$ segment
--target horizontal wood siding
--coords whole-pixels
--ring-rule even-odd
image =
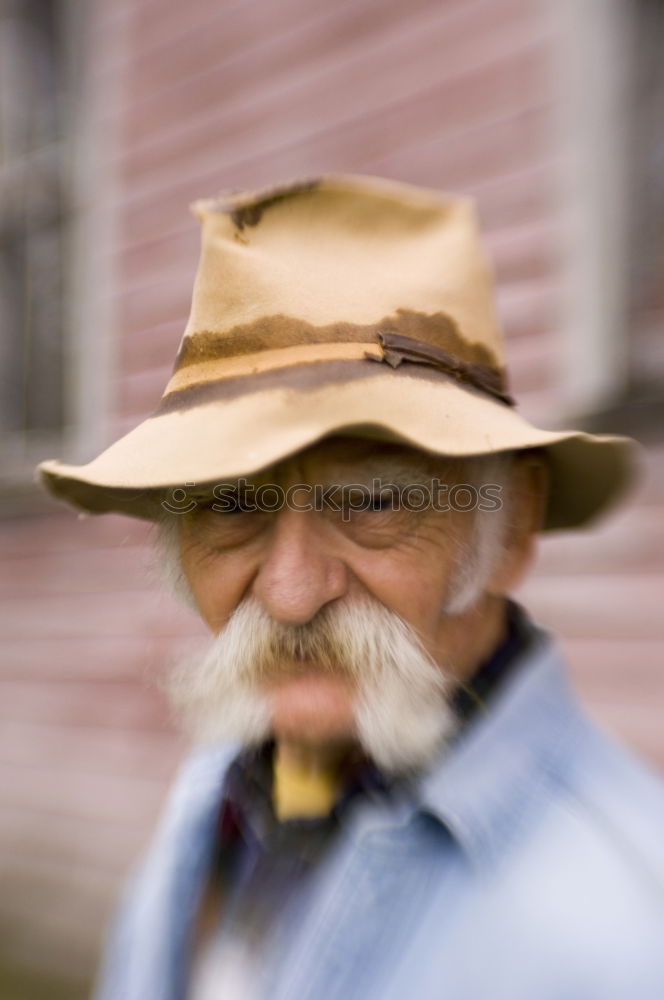
[[[97,0],[88,38],[90,85],[102,89],[121,80],[100,115],[118,138],[110,152],[116,183],[106,197],[116,220],[110,253],[116,282],[108,291],[116,319],[114,405],[107,440],[133,426],[157,405],[186,319],[198,248],[198,231],[186,205],[200,195],[326,171],[371,172],[475,196],[499,283],[499,308],[507,333],[513,386],[531,417],[555,413],[565,215],[558,196],[560,158],[551,70],[556,41],[540,0],[284,0],[118,0],[108,5]],[[150,571],[150,528],[116,517],[80,520],[54,504],[50,512],[0,523],[0,541],[5,559],[0,617],[0,984],[23,974],[51,983],[44,995],[35,985],[31,997],[52,996],[60,979],[88,979],[123,876],[148,837],[183,748],[153,681],[167,661],[203,632],[199,622],[162,591]],[[656,448],[647,457],[648,479],[634,505],[589,534],[544,541],[535,574],[521,594],[538,618],[559,633],[571,663],[573,679],[593,715],[663,768],[664,620],[659,607],[664,581],[664,460]]]

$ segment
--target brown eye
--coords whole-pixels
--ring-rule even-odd
[[[398,498],[393,491],[381,491],[383,492],[371,494],[370,503],[368,509],[375,512],[392,511],[398,509]]]
[[[270,518],[269,514],[259,510],[256,504],[236,491],[229,490],[199,504],[196,510],[189,515],[187,521],[187,531],[192,544],[199,544],[211,552],[219,552],[239,547],[253,541],[263,530]]]
[[[222,491],[224,492],[215,493],[215,500],[208,503],[208,509],[217,514],[224,515],[232,515],[239,514],[256,513],[258,509],[255,499],[251,497],[248,493],[240,493],[235,490]]]
[[[344,493],[341,505],[344,519],[364,515],[368,517],[377,513],[396,512],[399,508],[399,501],[398,492],[389,488],[378,491],[355,488]]]

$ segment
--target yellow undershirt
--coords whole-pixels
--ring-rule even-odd
[[[284,759],[279,753],[275,753],[273,767],[273,805],[276,816],[281,821],[302,818],[314,818],[328,815],[337,799],[340,788],[339,774],[337,768],[327,769],[306,767],[287,757]]]

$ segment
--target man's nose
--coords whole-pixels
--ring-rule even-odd
[[[296,625],[307,624],[327,603],[345,595],[348,584],[347,571],[343,563],[330,549],[324,526],[315,512],[305,512],[286,509],[277,514],[265,555],[254,583],[253,592],[273,619],[282,624]]]

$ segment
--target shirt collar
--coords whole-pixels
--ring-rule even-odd
[[[504,850],[537,798],[550,793],[551,785],[561,780],[565,768],[573,758],[575,740],[581,732],[579,712],[566,683],[560,653],[547,633],[529,623],[530,640],[519,654],[508,677],[492,699],[490,712],[477,712],[439,759],[437,763],[414,787],[413,808],[432,816],[445,826],[472,860],[481,864],[493,861],[498,853]]]
[[[523,608],[509,599],[506,604],[504,637],[488,658],[480,664],[468,681],[459,686],[451,699],[451,706],[462,725],[466,725],[471,718],[479,711],[486,711],[490,701],[502,687],[509,676],[521,665],[523,654],[533,643],[534,629]]]

